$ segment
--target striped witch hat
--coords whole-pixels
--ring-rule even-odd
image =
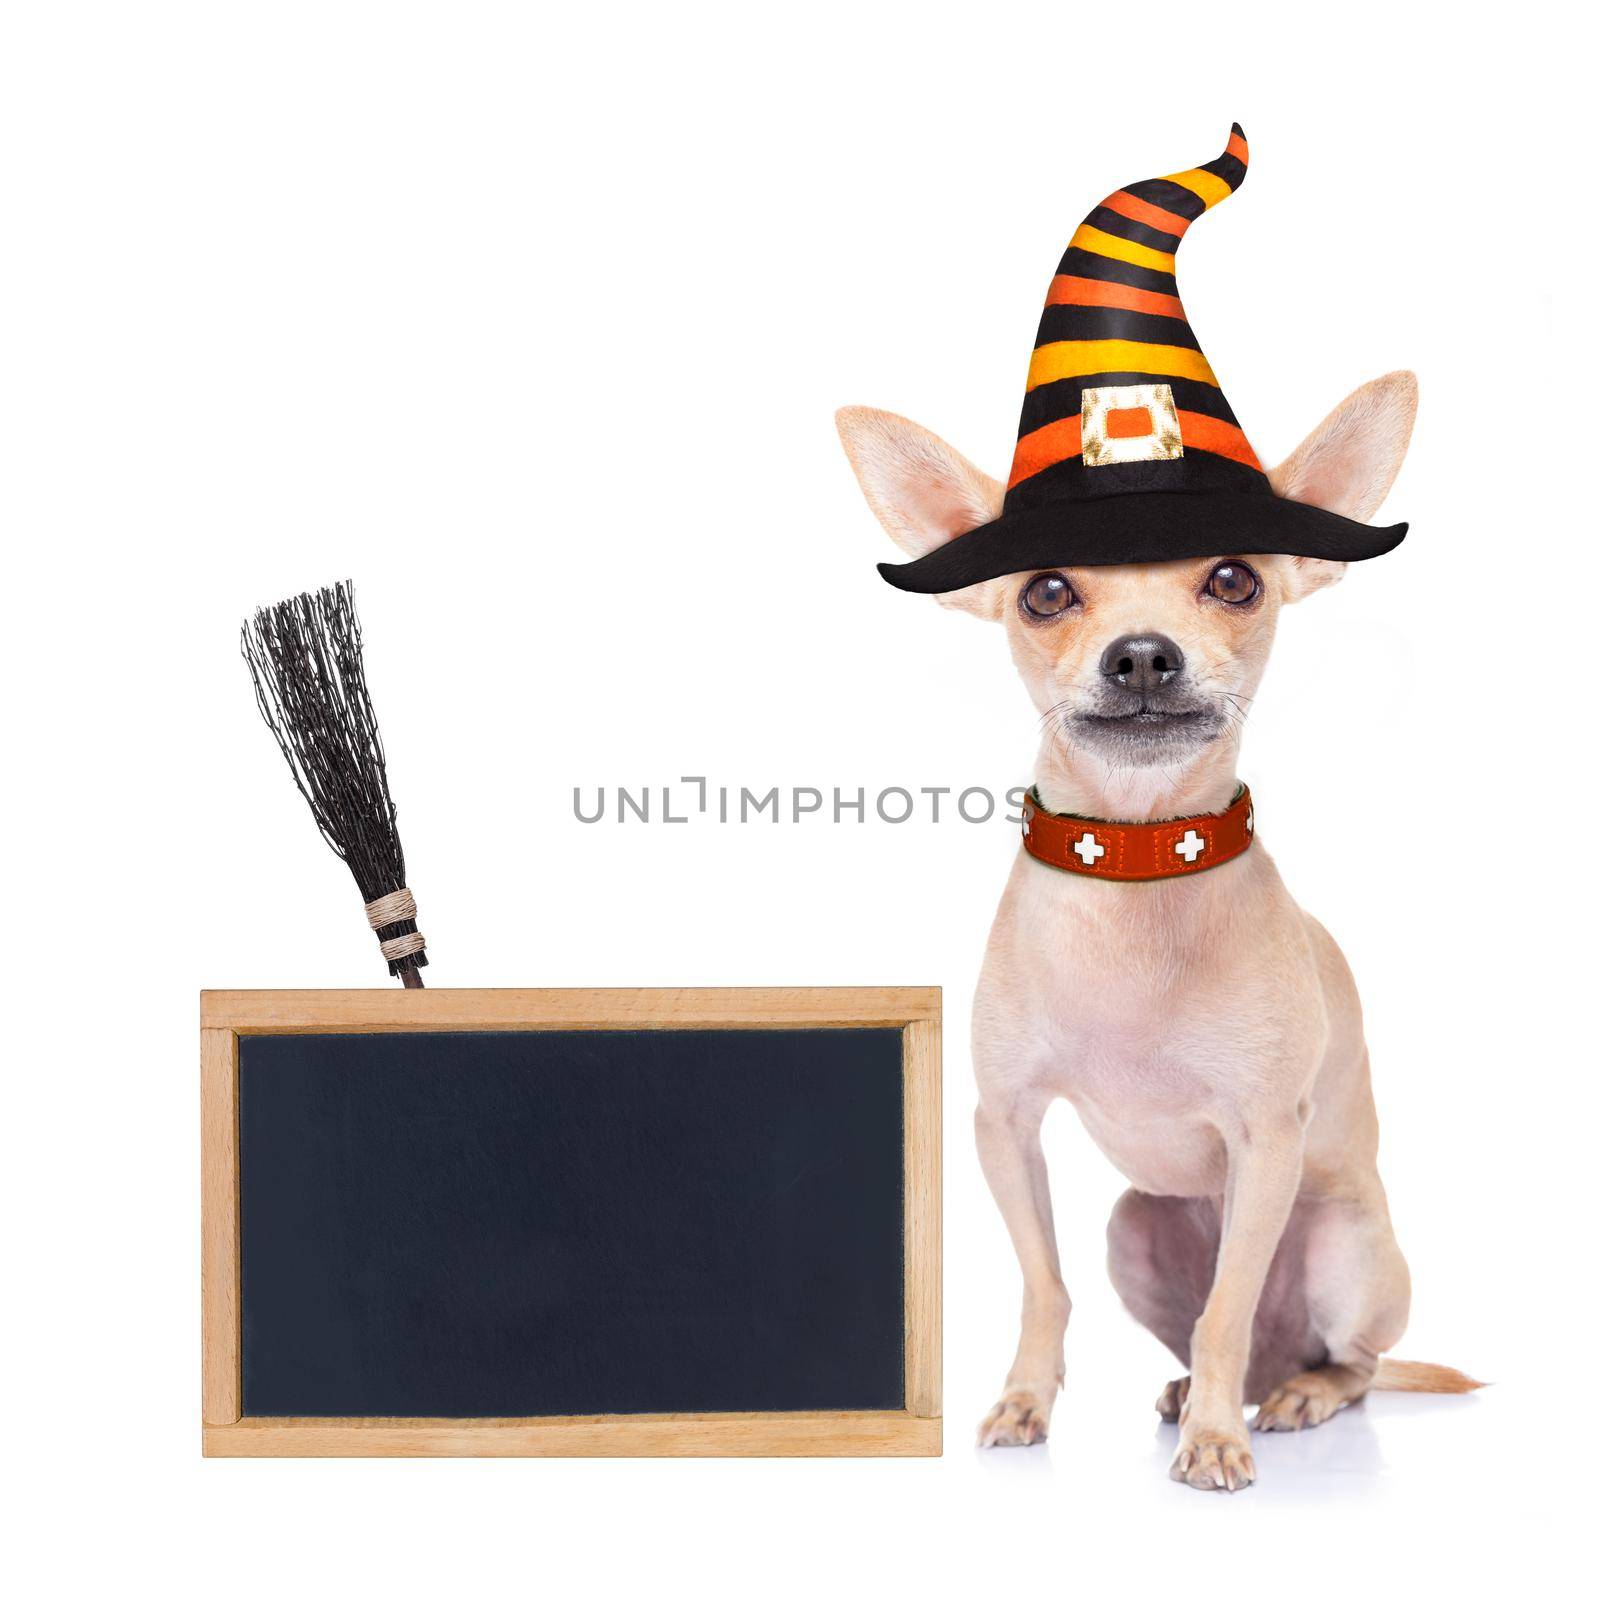
[[[1223,154],[1202,166],[1121,188],[1092,210],[1073,236],[1050,286],[1032,357],[1016,449],[1001,516],[909,563],[880,565],[880,573],[897,588],[924,593],[946,592],[1010,573],[1049,567],[1166,561],[1191,557],[1279,553],[1345,561],[1373,558],[1399,545],[1407,525],[1375,528],[1275,494],[1195,337],[1177,292],[1174,255],[1191,222],[1235,192],[1246,176],[1249,146],[1236,123]]]

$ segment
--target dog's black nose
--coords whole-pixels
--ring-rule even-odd
[[[1166,636],[1158,634],[1124,635],[1111,643],[1103,653],[1100,664],[1101,674],[1122,686],[1141,693],[1146,693],[1167,684],[1184,669],[1184,657],[1176,643]]]

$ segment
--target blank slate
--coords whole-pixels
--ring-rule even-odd
[[[224,1285],[207,1275],[206,1449],[209,1454],[937,1453],[937,991],[385,991],[205,996],[207,1263],[232,1248]]]

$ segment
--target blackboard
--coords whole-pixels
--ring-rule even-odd
[[[859,1418],[927,1418],[927,1349],[929,1227],[928,1165],[911,1126],[928,1127],[927,1074],[908,1078],[908,1045],[927,1023],[866,1015],[861,1026],[806,1026],[816,1007],[794,1006],[757,1026],[668,1026],[653,1003],[590,1002],[578,1026],[492,1026],[504,1005],[452,1005],[449,991],[395,992],[377,999],[386,1017],[417,1017],[419,1026],[230,1028],[224,1115],[230,1118],[233,1305],[225,1328],[233,1398],[208,1425],[208,1453],[525,1453],[608,1446],[572,1429],[573,1420],[694,1419],[701,1454],[736,1420],[771,1423],[797,1449],[822,1418],[849,1432]],[[860,995],[875,991],[593,991],[603,995]],[[380,1427],[429,1418],[435,1447],[408,1449],[422,1434],[402,1429],[380,1450],[366,1420]],[[923,1453],[893,1426],[891,1453]],[[729,1009],[730,1023],[752,1016],[754,1001]],[[441,1026],[455,1015],[490,1025]],[[611,1016],[649,1026],[597,1026]]]
[[[489,1417],[641,1412],[881,1409],[899,1405],[903,1391],[902,1126],[900,1035],[880,1030],[279,1035],[243,1039],[239,1056],[243,1409],[246,1415]]]

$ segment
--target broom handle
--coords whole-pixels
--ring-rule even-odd
[[[425,987],[420,971],[413,967],[408,966],[401,969],[400,975],[403,984],[406,989],[421,989]]]

